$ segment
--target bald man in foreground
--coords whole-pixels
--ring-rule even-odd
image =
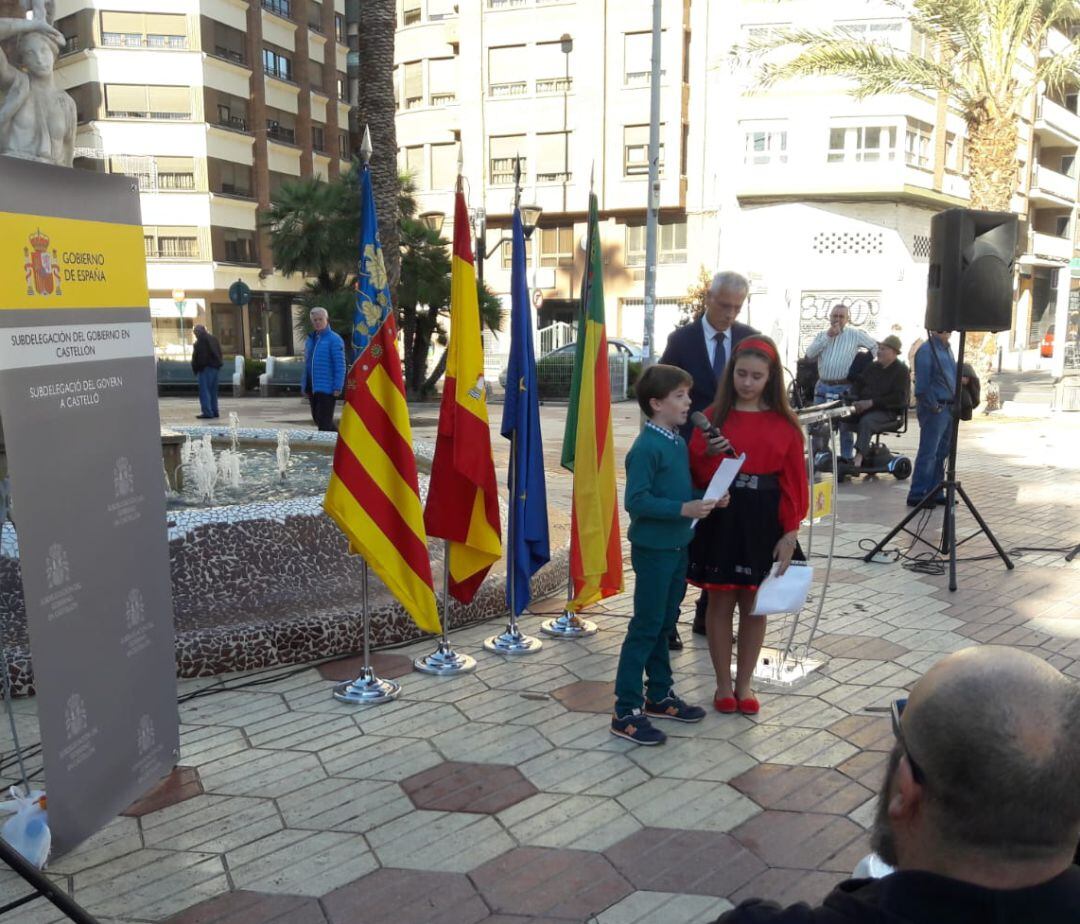
[[[1060,924],[1080,922],[1080,867],[1072,865],[1080,837],[1080,686],[1032,654],[1009,648],[985,646],[966,649],[942,659],[915,685],[905,706],[893,705],[896,742],[890,755],[871,836],[872,848],[897,871],[879,880],[852,879],[838,885],[816,909],[801,903],[785,909],[764,900],[749,900],[721,916],[716,924],[980,924]]]

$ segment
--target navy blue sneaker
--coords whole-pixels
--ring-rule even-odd
[[[706,712],[702,707],[690,705],[677,696],[674,691],[670,691],[668,696],[654,703],[646,698],[645,709],[646,715],[653,718],[677,721],[687,723],[695,723],[701,721],[705,716]]]
[[[654,746],[664,744],[667,737],[662,731],[653,727],[644,713],[640,710],[634,710],[627,715],[623,716],[616,715],[612,717],[610,731],[614,735],[644,746]]]

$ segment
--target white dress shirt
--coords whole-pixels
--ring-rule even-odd
[[[702,318],[702,327],[704,334],[706,348],[709,359],[710,368],[714,367],[718,332],[724,338],[726,359],[730,361],[732,354],[732,335],[730,327],[721,333],[714,329],[703,313]]]

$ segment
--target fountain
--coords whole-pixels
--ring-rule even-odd
[[[287,474],[291,452],[287,431],[279,430],[277,440],[277,447],[276,451],[278,472],[281,480],[285,480]]]

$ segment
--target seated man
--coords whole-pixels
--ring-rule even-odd
[[[868,453],[872,436],[896,425],[908,402],[910,378],[908,367],[897,358],[901,350],[901,342],[897,336],[889,335],[878,344],[877,359],[866,367],[852,386],[856,416],[842,419],[841,429],[856,433],[853,466],[859,467]]]
[[[908,701],[897,700],[892,713],[896,742],[890,755],[871,833],[871,847],[896,871],[880,879],[851,879],[837,886],[816,909],[800,903],[786,909],[754,898],[721,916],[716,924],[983,924],[1063,924],[1080,920],[1080,868],[1072,865],[1080,834],[1080,686],[1034,655],[1013,648],[986,646],[965,649],[942,659],[915,684]]]

